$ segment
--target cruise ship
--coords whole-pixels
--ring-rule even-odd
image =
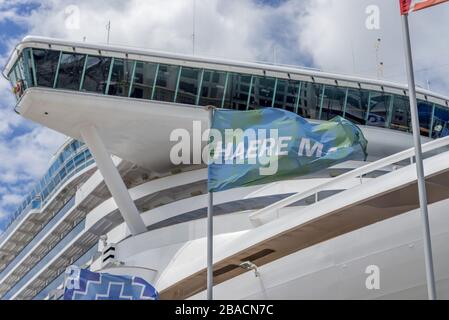
[[[269,107],[285,109],[317,123],[341,116],[360,126],[368,142],[368,159],[347,161],[312,174],[269,184],[223,191],[214,195],[214,248],[213,273],[214,299],[427,299],[424,256],[407,85],[289,66],[229,61],[122,47],[28,36],[15,46],[3,71],[17,99],[14,111],[27,119],[66,135],[68,139],[54,156],[46,173],[23,200],[0,237],[0,298],[4,300],[62,299],[65,269],[73,265],[99,272],[139,276],[155,286],[162,299],[206,299],[207,166],[203,165],[173,165],[170,160],[170,150],[176,142],[170,141],[170,133],[178,127],[193,132],[192,121],[201,121],[203,129],[209,127],[209,112],[205,107],[245,110]],[[417,92],[438,299],[449,299],[449,98],[418,87]],[[378,270],[379,286],[367,286],[373,265]]]

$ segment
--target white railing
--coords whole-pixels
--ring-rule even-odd
[[[250,215],[250,219],[258,219],[270,213],[286,207],[311,196],[315,196],[315,202],[319,202],[318,195],[320,191],[330,190],[338,184],[342,184],[346,180],[359,179],[361,185],[363,182],[363,176],[385,167],[405,160],[410,159],[410,164],[414,164],[415,148],[411,148],[398,153],[368,164],[362,167],[350,171],[321,184],[305,191],[295,194],[270,205],[255,212]],[[449,136],[432,141],[422,145],[422,149],[423,153],[429,152],[449,145]]]

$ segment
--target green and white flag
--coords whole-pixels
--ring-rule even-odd
[[[349,121],[340,117],[318,124],[313,124],[298,115],[281,109],[267,108],[251,111],[215,110],[209,140],[210,157],[208,169],[208,188],[210,192],[222,191],[238,187],[258,185],[303,175],[320,170],[349,159],[366,159],[367,141],[359,128]]]

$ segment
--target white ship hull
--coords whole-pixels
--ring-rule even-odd
[[[427,295],[421,225],[419,209],[404,214],[315,245],[259,267],[257,277],[252,270],[214,286],[214,299],[249,300],[266,299],[425,299]],[[118,257],[122,257],[125,265],[136,265],[159,268],[160,272],[146,274],[147,278],[162,288],[165,283],[171,282],[174,274],[189,272],[198,265],[203,266],[201,260],[205,261],[205,241],[204,236],[188,242],[169,245],[147,250],[141,248],[156,244],[162,233],[141,235],[139,240],[133,239],[124,240],[118,247]],[[429,206],[430,211],[435,269],[439,299],[449,299],[449,249],[447,245],[449,238],[449,216],[447,210],[449,201],[445,200]],[[215,250],[216,254],[227,250],[245,231],[234,233],[223,233],[215,237]],[[205,228],[205,220],[200,220],[192,224],[177,227],[174,236],[170,237],[172,243],[182,238],[182,231],[190,230],[190,236],[196,232],[201,233]],[[379,270],[379,288],[373,288],[369,284],[373,272],[367,273],[369,266],[377,266]],[[226,228],[238,222],[239,218],[235,216],[227,220],[218,218],[215,223],[218,229]],[[206,299],[206,291],[191,296],[190,299]],[[109,272],[123,272],[119,267],[105,270]]]
[[[248,299],[252,300],[265,299],[427,299],[427,288],[426,283],[420,212],[416,210],[405,214],[322,243],[282,258],[259,268],[260,277],[256,277],[254,272],[248,272],[214,287],[214,298],[219,299],[229,299],[233,300]],[[449,201],[443,201],[430,207],[432,235],[437,291],[439,299],[449,299],[449,248],[447,244],[449,240]],[[372,265],[379,267],[379,289],[370,287],[370,273],[365,272]],[[192,299],[205,299],[205,291],[192,297]]]

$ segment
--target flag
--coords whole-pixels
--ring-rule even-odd
[[[140,277],[130,276],[114,275],[106,273],[97,273],[85,269],[81,269],[75,266],[69,266],[66,271],[66,275],[64,295],[64,300],[156,300],[159,298],[158,293],[154,287]]]
[[[427,8],[447,1],[449,0],[399,0],[400,2],[401,13],[402,15],[407,14]]]
[[[329,121],[318,124],[313,124],[294,113],[285,110],[273,108],[265,108],[257,110],[249,111],[216,110],[213,117],[209,141],[208,188],[210,192],[216,192],[238,187],[258,185],[307,174],[317,171],[346,160],[359,158],[365,160],[366,156],[367,141],[360,129],[349,121],[341,117],[337,117]]]

